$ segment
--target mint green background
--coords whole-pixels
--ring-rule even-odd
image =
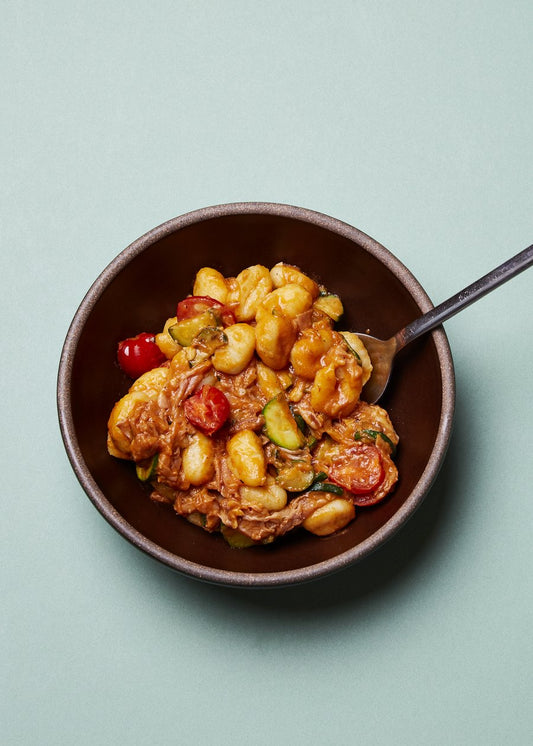
[[[351,570],[307,586],[265,591],[225,590],[180,577],[135,550],[106,524],[80,489],[63,450],[55,410],[55,380],[61,347],[71,318],[91,282],[121,249],[150,228],[186,211],[221,202],[259,200],[292,203],[328,213],[362,229],[387,246],[414,272],[435,302],[442,300],[532,242],[533,5],[529,2],[217,2],[176,0],[164,2],[10,2],[0,2],[2,321],[1,717],[0,740],[7,745],[190,744],[432,744],[529,744],[533,742],[532,681],[533,647],[532,364],[531,269],[446,324],[456,366],[458,392],[456,426],[445,465],[426,502],[407,527],[380,552]]]

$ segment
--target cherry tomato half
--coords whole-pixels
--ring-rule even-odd
[[[178,303],[176,315],[178,321],[191,318],[199,315],[210,309],[220,318],[221,323],[227,326],[235,323],[235,317],[232,310],[218,301],[208,296],[189,296]]]
[[[210,385],[204,385],[193,395],[184,402],[183,406],[186,417],[197,428],[207,435],[212,435],[222,427],[230,416],[230,405],[224,393],[215,387]]]
[[[349,448],[341,454],[333,459],[329,474],[330,480],[357,496],[361,496],[360,500],[354,500],[355,504],[372,504],[372,499],[367,496],[379,487],[385,476],[381,454],[376,446],[369,444],[362,443]]]
[[[166,359],[165,355],[161,352],[155,341],[154,335],[144,332],[134,337],[128,338],[118,343],[117,358],[120,366],[124,373],[132,378],[137,378],[144,373],[152,369],[161,365]]]

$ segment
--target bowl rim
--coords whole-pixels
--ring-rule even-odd
[[[235,202],[204,207],[168,220],[137,238],[111,261],[92,284],[77,309],[67,332],[60,359],[57,380],[57,408],[62,439],[71,465],[84,491],[107,522],[134,546],[177,572],[206,582],[235,587],[260,587],[285,586],[307,582],[334,573],[364,558],[393,536],[422,503],[442,464],[451,436],[455,406],[455,379],[453,361],[447,337],[442,327],[431,332],[439,360],[442,380],[442,406],[436,441],[424,470],[417,483],[404,503],[383,526],[358,545],[327,560],[292,570],[262,573],[225,570],[202,565],[183,558],[163,548],[140,533],[114,508],[97,485],[84,460],[76,435],[70,398],[72,369],[78,342],[91,311],[108,285],[132,259],[154,243],[183,228],[193,224],[221,217],[248,214],[271,215],[291,218],[321,227],[357,243],[387,267],[408,291],[424,313],[434,307],[425,290],[411,272],[396,256],[374,239],[358,229],[338,219],[311,209],[273,202]]]

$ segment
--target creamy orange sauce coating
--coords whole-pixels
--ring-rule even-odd
[[[359,509],[385,499],[399,478],[393,458],[398,438],[386,410],[360,400],[362,388],[371,373],[371,362],[361,340],[352,332],[335,330],[343,312],[342,301],[297,268],[281,262],[270,269],[260,265],[250,266],[235,277],[225,277],[214,268],[203,267],[196,275],[191,295],[178,305],[178,315],[167,320],[155,340],[167,362],[141,375],[114,407],[108,421],[108,449],[111,456],[136,462],[138,476],[152,486],[151,499],[171,504],[176,512],[208,531],[220,531],[232,546],[240,547],[269,542],[299,526],[321,537],[337,532],[354,520]]]

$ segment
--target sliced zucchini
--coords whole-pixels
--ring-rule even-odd
[[[194,346],[210,355],[216,350],[228,344],[228,337],[222,329],[211,326],[201,329],[193,340]]]
[[[156,476],[157,469],[158,459],[159,454],[156,454],[151,458],[140,461],[136,463],[136,474],[139,480],[143,482],[148,481],[152,479]]]
[[[193,317],[179,321],[175,324],[169,327],[168,331],[171,337],[181,345],[186,347],[191,345],[193,341],[204,328],[208,327],[212,327],[215,323],[213,315],[209,310],[205,312]]]
[[[300,450],[305,444],[305,437],[299,428],[289,408],[288,404],[283,395],[278,395],[267,403],[262,411],[265,421],[265,431],[267,436],[272,442],[281,447],[291,450]]]
[[[338,295],[334,294],[326,294],[318,297],[315,301],[313,305],[314,308],[320,310],[336,322],[340,319],[344,312],[343,304]]]
[[[362,361],[360,356],[358,352],[348,343],[347,346],[348,350],[359,362],[362,366]],[[342,333],[343,335],[344,337],[344,333]]]
[[[307,491],[315,491],[326,492],[331,493],[337,495],[343,495],[344,491],[341,487],[335,484],[323,481],[315,481]]]
[[[215,340],[221,344],[228,344],[228,338],[222,329],[214,326],[208,326],[201,329],[199,333],[197,334],[196,339],[198,343],[206,344],[215,341]]]
[[[307,447],[311,450],[316,446],[319,441],[319,439],[313,435],[311,435],[307,443]]]
[[[234,529],[222,524],[220,529],[223,537],[230,547],[236,549],[242,549],[257,545],[254,541],[244,534],[236,529]]]
[[[309,432],[309,427],[302,416],[291,408],[291,412],[299,429],[305,437]]]

